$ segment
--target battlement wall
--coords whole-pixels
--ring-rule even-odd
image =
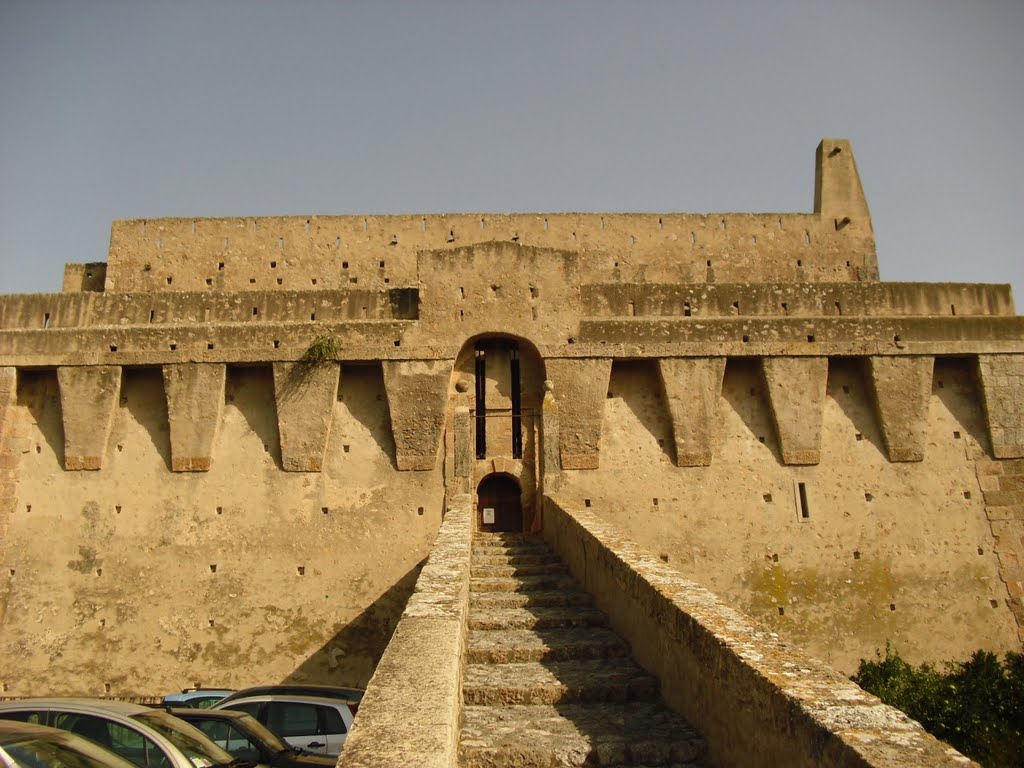
[[[510,242],[579,254],[583,282],[851,282],[878,279],[878,267],[871,221],[848,141],[824,140],[817,151],[814,213],[677,213],[627,214],[553,213],[519,214],[465,213],[461,214],[162,219],[114,221],[109,253],[104,279],[106,292],[249,291],[350,288],[416,284],[416,252],[455,249],[491,241]],[[67,290],[91,290],[100,276],[82,278],[89,265],[76,265],[64,280]]]

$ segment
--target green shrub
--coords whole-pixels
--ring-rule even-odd
[[[1024,768],[1024,655],[1010,652],[1002,663],[994,653],[978,650],[965,662],[945,662],[943,673],[928,663],[915,667],[903,660],[896,651],[887,645],[884,657],[879,654],[875,661],[861,660],[858,670],[852,679],[862,687],[921,723],[930,732],[988,768]]]

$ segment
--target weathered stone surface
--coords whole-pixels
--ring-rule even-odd
[[[786,644],[669,567],[624,538],[592,512],[549,497],[546,501],[544,535],[608,616],[612,627],[629,641],[638,662],[658,677],[666,704],[684,715],[708,740],[710,763],[724,766],[919,766],[960,766],[974,764],[933,737],[899,711],[885,705],[830,668]]]
[[[462,656],[468,595],[471,505],[467,496],[452,500],[429,558],[420,575],[415,590],[361,702],[358,719],[348,737],[338,763],[339,768],[378,768],[382,766],[415,765],[427,768],[454,768],[458,746],[461,697]]]
[[[576,704],[492,707],[472,705],[465,708],[460,754],[462,768],[496,768],[509,765],[546,767],[554,765],[572,767],[633,764],[658,765],[693,761],[701,757],[705,748],[703,739],[678,716],[658,704],[628,703],[583,706]]]
[[[113,418],[118,405],[121,382],[121,368],[117,366],[58,367],[58,376],[64,432],[64,467],[68,470],[98,470],[102,467]]]
[[[819,464],[821,455],[821,430],[828,375],[828,359],[820,357],[782,357],[762,359],[763,377],[784,463],[798,465]]]
[[[219,364],[176,364],[163,366],[163,376],[170,434],[172,470],[177,472],[198,471],[209,471],[212,462],[213,446],[223,415],[225,396],[226,366]]]
[[[1024,353],[1003,355],[978,355],[978,377],[980,382],[986,420],[993,453],[996,458],[1013,458],[1024,457]]]
[[[677,466],[707,466],[711,464],[718,419],[718,408],[726,361],[724,357],[706,358],[666,358],[658,361],[658,369],[663,390],[667,399],[675,445],[675,458]]]
[[[341,367],[333,361],[314,365],[301,363],[274,363],[274,384],[282,463],[282,468],[287,471],[306,472],[317,472],[321,470],[331,428],[332,405],[337,399]]]
[[[430,361],[411,360],[407,361],[387,361],[383,363],[384,378],[395,445],[397,465],[400,470],[426,470],[434,468],[437,462],[441,436],[445,415],[445,404],[452,372],[452,363],[444,360]]]
[[[604,404],[607,392],[611,366],[611,359],[551,359],[546,361],[547,377],[554,382],[554,395],[558,405],[560,460],[561,469],[596,469],[599,464],[599,451]]]
[[[877,417],[890,461],[922,461],[924,457],[925,439],[924,433],[930,402],[934,358],[926,356],[906,357],[871,357],[866,358],[866,365],[874,396]]]
[[[622,702],[656,698],[658,691],[657,680],[634,664],[623,659],[611,666],[604,660],[573,660],[495,664],[467,664],[463,685],[466,705],[522,704],[526,705],[541,704],[553,705],[568,702]]]

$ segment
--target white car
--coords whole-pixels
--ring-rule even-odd
[[[122,757],[140,768],[214,768],[231,765],[236,759],[207,738],[201,731],[163,711],[129,703],[101,699],[38,698],[0,702],[0,719],[50,726],[79,735]]]
[[[229,709],[249,713],[267,728],[292,746],[312,753],[333,756],[339,755],[348,732],[352,726],[354,714],[348,702],[332,698],[291,694],[264,694],[244,695],[244,690],[215,705],[212,709]]]

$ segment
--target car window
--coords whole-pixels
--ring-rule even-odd
[[[4,719],[37,724],[45,724],[45,713],[36,711],[5,711],[0,714],[0,718]]]
[[[330,707],[320,706],[319,708],[323,721],[324,728],[323,733],[328,734],[343,734],[347,732],[342,718],[337,709]]]
[[[260,722],[250,715],[245,715],[237,721],[240,729],[249,733],[252,738],[259,740],[268,748],[273,752],[283,752],[291,748],[280,738],[268,729]]]
[[[269,729],[284,738],[317,735],[318,729],[317,706],[305,703],[272,701],[267,704],[267,725]]]
[[[113,765],[121,765],[121,761],[114,762],[116,758],[97,747],[80,743],[72,745],[65,733],[58,737],[51,736],[41,737],[30,736],[16,737],[0,748],[0,763],[5,763],[4,754],[11,760],[9,764],[17,768],[109,768]]]
[[[230,753],[233,757],[258,762],[262,757],[259,747],[249,736],[228,722],[216,719],[202,720],[194,720],[190,718],[187,721],[199,728],[206,736],[218,746]]]
[[[206,768],[213,765],[232,763],[232,756],[209,740],[200,730],[165,712],[157,710],[152,710],[134,715],[132,718],[154,729],[174,744],[196,768]]]
[[[171,762],[158,745],[146,736],[128,727],[95,716],[73,713],[56,713],[54,717],[54,726],[81,736],[123,757],[141,768],[170,768]]]
[[[258,719],[261,707],[262,707],[262,702],[248,702],[236,703],[232,702],[229,708],[233,710],[245,712]]]

